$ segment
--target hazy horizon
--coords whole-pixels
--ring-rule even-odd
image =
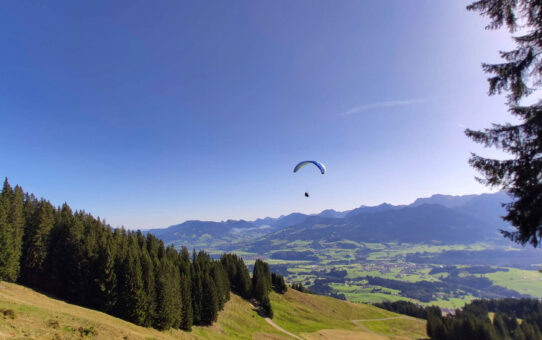
[[[476,195],[491,194],[497,193],[499,191],[490,191],[486,192],[478,193],[474,194],[454,195],[449,195],[440,193],[436,193],[428,196],[418,197],[408,202],[404,203],[392,203],[387,201],[376,204],[366,205],[362,204],[350,208],[344,209],[327,208],[319,211],[312,212],[292,211],[273,216],[267,215],[254,218],[224,218],[219,220],[193,219],[189,219],[181,221],[180,222],[165,226],[160,226],[144,228],[140,228],[141,230],[160,229],[164,229],[172,226],[181,224],[185,222],[192,221],[219,222],[224,222],[230,220],[238,221],[241,220],[248,221],[248,222],[266,218],[279,218],[294,213],[301,213],[307,215],[315,215],[320,213],[326,210],[333,210],[339,212],[343,212],[352,210],[363,206],[366,207],[370,207],[379,206],[385,204],[389,204],[395,206],[407,206],[414,203],[418,199],[429,198],[436,195],[451,196],[457,197],[462,196]]]

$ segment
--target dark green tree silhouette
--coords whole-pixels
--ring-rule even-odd
[[[21,188],[17,185],[13,191],[6,177],[1,195],[0,196],[0,249],[4,249],[0,254],[0,280],[14,282],[18,279],[20,271],[20,260],[22,252],[22,244],[23,230],[25,221],[24,216],[24,194]]]
[[[520,120],[519,124],[495,124],[491,127],[482,131],[466,130],[466,135],[487,147],[494,147],[503,151],[510,155],[510,159],[502,160],[485,158],[475,154],[470,158],[470,164],[482,173],[483,177],[478,180],[489,186],[503,188],[513,197],[513,202],[506,205],[507,213],[504,219],[510,222],[516,230],[512,232],[508,231],[501,231],[505,237],[523,245],[530,244],[535,247],[539,246],[542,234],[542,99],[531,105],[524,105],[522,101],[542,85],[542,0],[479,0],[468,6],[469,10],[477,11],[491,19],[487,29],[498,29],[505,25],[512,34],[521,28],[521,34],[514,37],[516,47],[513,51],[500,52],[503,62],[495,64],[483,64],[484,71],[490,74],[489,83],[489,95],[507,93],[508,110]]]

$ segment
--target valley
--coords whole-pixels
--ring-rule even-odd
[[[287,281],[300,283],[314,293],[328,295],[353,302],[374,303],[384,301],[408,300],[423,305],[436,305],[447,310],[458,308],[474,298],[533,297],[542,298],[542,276],[538,271],[542,265],[542,259],[536,250],[514,246],[499,234],[499,229],[506,229],[507,225],[499,217],[505,212],[500,204],[509,198],[502,193],[459,196],[436,195],[419,199],[407,206],[384,204],[374,207],[363,207],[343,212],[329,209],[314,215],[295,213],[277,218],[267,218],[254,221],[233,221],[215,222],[191,221],[165,229],[151,230],[165,241],[176,246],[203,247],[216,256],[226,251],[238,254],[249,264],[260,257],[270,264],[272,270],[284,276]]]

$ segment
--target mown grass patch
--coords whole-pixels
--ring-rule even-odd
[[[199,338],[210,339],[253,339],[253,334],[258,333],[260,338],[281,338],[284,334],[271,326],[258,314],[256,310],[253,310],[249,302],[236,295],[232,295],[230,300],[225,306],[224,310],[219,313],[218,320],[212,326],[204,327],[193,327],[192,333]]]
[[[290,289],[285,295],[279,295],[272,292],[271,299],[275,316],[273,320],[279,325],[291,332],[297,334],[313,333],[320,330],[335,329],[360,331],[359,327],[351,321],[357,319],[378,319],[383,318],[396,317],[397,314],[377,308],[373,306],[342,301],[328,297],[301,293]],[[406,324],[417,322],[412,320],[407,320]],[[411,336],[416,337],[419,333],[412,333]],[[411,325],[412,329],[416,329],[416,325]],[[394,329],[393,323],[389,328]]]

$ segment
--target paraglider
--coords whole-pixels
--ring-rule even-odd
[[[326,167],[321,163],[317,161],[310,160],[308,161],[303,161],[297,164],[294,168],[293,172],[296,173],[300,169],[305,166],[309,164],[312,164],[316,166],[320,171],[322,175],[326,173]],[[309,193],[307,192],[305,192],[305,197],[308,198],[309,198]]]
[[[295,173],[300,169],[305,166],[309,164],[314,164],[321,172],[321,174],[325,174],[326,170],[325,166],[321,163],[317,161],[313,161],[312,160],[308,161],[303,161],[297,164],[294,169],[293,172]]]

